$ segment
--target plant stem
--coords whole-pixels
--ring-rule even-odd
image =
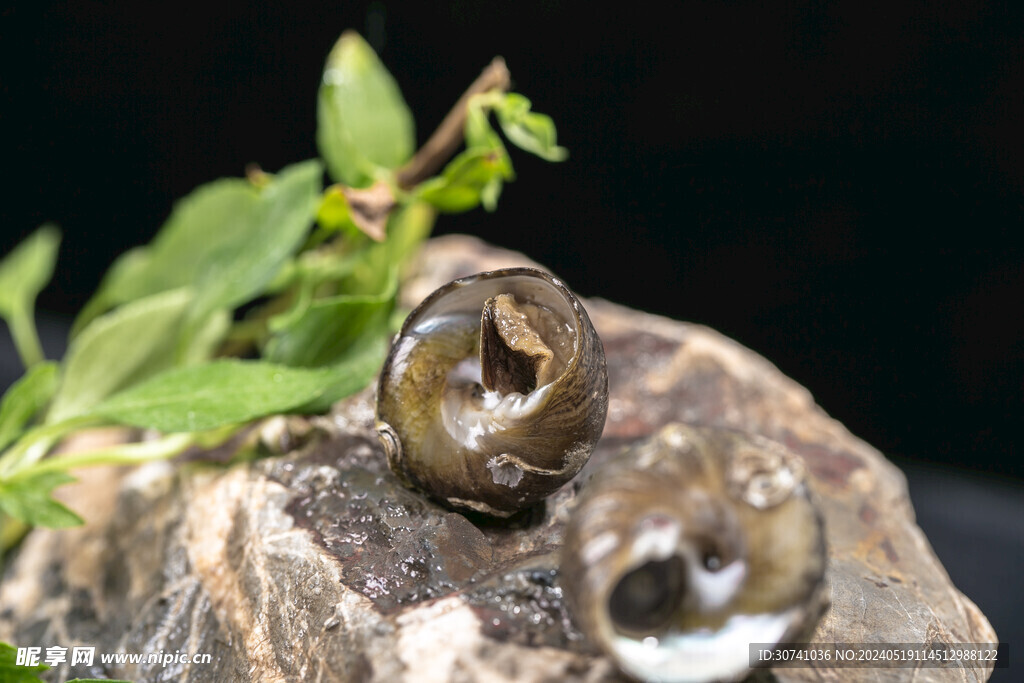
[[[180,453],[196,441],[196,435],[192,433],[177,433],[168,435],[155,441],[122,444],[110,447],[53,457],[28,467],[17,473],[17,477],[30,476],[49,471],[64,471],[74,468],[99,465],[120,465],[137,464],[148,461],[169,458]]]
[[[28,431],[0,457],[0,479],[9,478],[24,468],[32,465],[39,460],[62,438],[71,432],[96,423],[96,417],[83,416],[68,419],[58,423],[40,425]]]
[[[490,91],[507,91],[511,84],[510,74],[502,57],[496,57],[483,71],[460,98],[427,141],[416,153],[413,158],[398,171],[396,175],[399,186],[404,189],[409,189],[435,174],[452,155],[462,142],[468,103],[471,97]]]

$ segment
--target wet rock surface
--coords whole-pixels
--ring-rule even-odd
[[[80,482],[61,491],[62,498],[89,521],[83,529],[32,532],[5,568],[0,595],[0,639],[24,646],[95,646],[100,652],[210,654],[209,662],[63,665],[46,674],[54,681],[76,676],[143,680],[600,681],[621,680],[613,665],[575,628],[563,600],[557,557],[570,504],[589,473],[625,445],[672,421],[737,428],[781,441],[804,460],[823,511],[828,539],[831,606],[812,639],[821,642],[973,643],[997,640],[985,617],[951,583],[914,520],[902,473],[824,413],[807,393],[761,357],[706,328],[639,313],[597,299],[584,302],[606,347],[611,395],[605,435],[582,474],[541,505],[500,522],[450,511],[407,489],[389,472],[372,429],[372,388],[340,404],[329,417],[261,425],[289,453],[231,466],[197,461],[84,471]],[[443,282],[475,272],[531,262],[468,238],[434,239],[402,292],[410,307]],[[823,666],[762,672],[758,680],[986,680],[988,668],[836,670]]]

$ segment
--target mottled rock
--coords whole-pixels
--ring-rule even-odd
[[[61,491],[62,498],[89,521],[83,529],[33,531],[5,569],[0,597],[0,639],[20,645],[55,646],[95,645],[98,652],[210,654],[210,663],[101,664],[55,668],[54,681],[77,675],[141,680],[590,681],[618,680],[621,674],[578,632],[563,602],[557,558],[569,505],[586,474],[626,444],[671,421],[738,428],[782,442],[804,459],[824,515],[830,554],[831,607],[817,629],[815,642],[992,643],[997,638],[981,612],[953,586],[914,520],[903,475],[892,464],[817,407],[809,393],[753,352],[707,328],[640,313],[598,299],[585,302],[606,347],[611,395],[605,434],[585,472],[542,505],[501,522],[451,512],[402,487],[388,470],[372,429],[372,388],[342,403],[326,418],[266,421],[261,442],[294,449],[284,455],[227,466],[195,458],[128,469],[105,468],[82,472],[82,482]],[[456,277],[498,267],[531,264],[524,258],[465,237],[433,239],[403,291],[410,307],[437,286]],[[988,668],[835,670],[824,664],[815,668],[773,670],[779,681],[843,680],[985,681]]]

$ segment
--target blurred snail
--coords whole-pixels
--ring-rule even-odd
[[[408,316],[384,364],[378,384],[376,426],[392,471],[406,483],[449,505],[504,517],[542,500],[572,478],[586,462],[603,429],[607,408],[607,373],[603,346],[580,302],[561,281],[538,269],[513,268],[483,273],[453,281],[432,293]]]
[[[752,643],[775,645],[809,635],[826,606],[824,582],[826,555],[821,519],[808,494],[800,461],[778,443],[733,431],[671,424],[652,437],[604,464],[582,490],[567,527],[560,570],[566,595],[581,629],[629,674],[641,680],[676,681],[734,681],[749,674],[749,650]]]

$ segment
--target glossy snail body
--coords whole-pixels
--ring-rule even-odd
[[[602,344],[581,304],[562,282],[539,269],[515,268],[477,274],[451,282],[430,295],[408,316],[382,368],[377,393],[377,430],[387,454],[390,468],[406,483],[452,506],[505,517],[543,499],[573,477],[586,462],[603,429],[607,408],[607,372]]]
[[[568,525],[561,566],[563,586],[580,627],[629,674],[645,681],[737,681],[748,674],[750,643],[776,644],[801,636],[816,623],[825,607],[823,584],[826,557],[822,524],[805,485],[801,462],[778,443],[738,432],[674,424],[605,464],[584,487]]]

